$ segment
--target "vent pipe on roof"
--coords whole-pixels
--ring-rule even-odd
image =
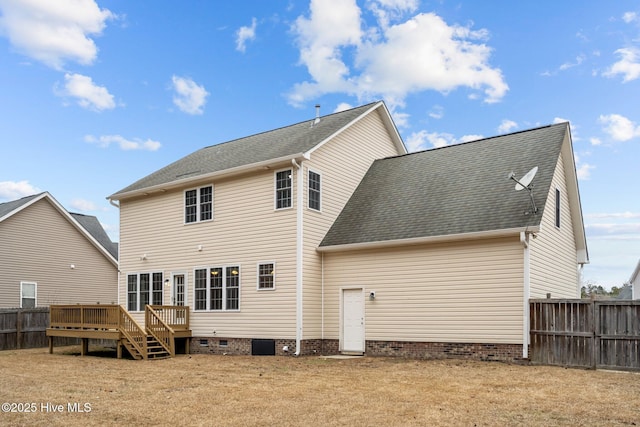
[[[316,110],[316,116],[314,121],[314,125],[320,122],[320,104],[316,104],[315,106]]]

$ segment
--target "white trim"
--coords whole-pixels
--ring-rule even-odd
[[[281,169],[274,170],[273,177],[273,197],[274,203],[273,207],[274,211],[280,211],[294,208],[294,185],[293,168],[291,167]],[[278,190],[277,185],[277,174],[285,171],[289,171],[290,173],[291,187],[290,185],[291,197],[291,204],[290,206],[278,208],[277,205],[278,199],[277,194]]]
[[[182,207],[183,225],[191,225],[200,223],[204,223],[213,221],[215,217],[215,186],[211,183],[189,188],[183,190]],[[201,210],[201,204],[200,200],[201,196],[201,189],[211,187],[211,218],[206,220],[200,220]],[[196,191],[196,220],[192,222],[186,222],[186,191]]]
[[[37,288],[37,282],[25,281],[21,281],[20,284],[20,305],[19,303],[20,308],[24,308],[23,305],[23,299],[25,298],[23,295],[23,286],[26,285],[33,285],[34,287],[34,307],[37,307],[37,293],[38,295]]]
[[[176,302],[174,298],[175,292],[175,276],[184,276],[184,293],[183,298],[184,306],[189,306],[188,293],[188,271],[184,270],[180,270],[178,271],[172,271],[170,274],[171,279],[170,284],[170,293],[169,297],[172,305],[176,305]]]
[[[530,281],[530,258],[529,237],[529,233],[521,232],[520,235],[520,240],[523,246],[523,323],[522,330],[523,334],[522,341],[523,342],[522,355],[523,359],[528,359],[528,347],[530,338],[529,329],[530,316],[529,315]]]
[[[561,229],[562,223],[562,192],[560,188],[556,186],[554,193],[554,224],[556,229]]]
[[[302,161],[299,165],[292,159],[292,163],[297,169],[297,185],[296,196],[297,200],[296,223],[296,349],[295,356],[300,355],[301,349],[301,343],[303,335],[303,258],[304,250],[303,246],[304,242],[303,225],[304,221],[303,196],[304,166]]]
[[[366,287],[354,285],[355,286],[348,286],[340,287],[339,304],[339,352],[353,352],[360,351],[364,353],[366,349],[366,307],[364,301],[365,294],[364,292]],[[362,304],[362,329],[363,333],[362,340],[362,350],[345,350],[344,347],[344,292],[350,290],[360,291]]]
[[[242,273],[242,267],[241,263],[227,263],[225,264],[194,267],[193,272],[193,311],[200,313],[236,313],[241,311],[240,306],[241,308]],[[222,269],[222,308],[218,310],[214,310],[210,308],[211,297],[210,293],[211,289],[210,280],[210,269]],[[227,277],[226,273],[226,269],[232,267],[237,267],[239,279],[238,282],[238,309],[227,309],[227,285],[226,281]],[[196,309],[196,270],[205,270],[206,274],[205,303],[206,309]]]
[[[404,239],[398,239],[390,240],[347,244],[327,246],[322,246],[315,249],[319,252],[334,252],[361,249],[369,249],[421,244],[445,242],[472,239],[482,239],[506,237],[517,235],[521,232],[540,232],[540,226],[533,226],[531,227],[524,227],[496,230],[454,234],[448,235],[432,236]]]
[[[323,190],[322,192],[323,184],[323,175],[320,171],[311,168],[307,168],[306,181],[306,188],[307,192],[306,197],[307,201],[306,206],[307,209],[314,212],[322,213],[323,199]],[[319,198],[319,209],[311,208],[310,205],[310,196],[311,192],[310,185],[311,180],[310,179],[310,174],[312,173],[318,175],[319,179],[320,186],[319,193],[320,193]]]
[[[205,182],[224,177],[228,177],[251,171],[263,171],[266,169],[270,169],[274,166],[280,164],[290,163],[292,159],[297,159],[302,160],[306,158],[304,153],[297,153],[277,158],[231,168],[172,181],[135,190],[119,193],[114,193],[106,198],[111,201],[116,200],[121,200],[137,196],[145,196],[156,192],[160,193],[172,189],[181,188],[195,185],[199,182]]]
[[[262,292],[276,291],[276,261],[258,261],[256,264],[256,290]],[[260,265],[267,265],[270,264],[273,266],[273,286],[270,288],[260,288]]]

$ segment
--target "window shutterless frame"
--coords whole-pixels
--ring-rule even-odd
[[[20,308],[35,308],[37,305],[37,282],[20,282]]]
[[[184,224],[190,224],[213,220],[214,186],[211,185],[210,185],[189,189],[184,192]]]
[[[322,193],[321,184],[321,173],[315,170],[309,169],[307,176],[307,207],[312,210],[320,212],[321,210]]]
[[[276,274],[275,270],[276,264],[274,261],[265,261],[257,263],[257,290],[262,291],[266,290],[270,291],[275,290],[276,278]]]
[[[275,171],[274,176],[274,209],[277,210],[292,208],[293,204],[293,180],[292,169],[290,168],[285,170]]]
[[[240,264],[233,265],[200,267],[194,268],[194,311],[240,311]]]
[[[560,229],[561,223],[561,193],[560,189],[556,188],[555,191],[555,226]]]
[[[127,299],[126,306],[128,311],[144,311],[146,305],[163,305],[164,295],[164,278],[162,272],[143,272],[139,273],[127,273]]]

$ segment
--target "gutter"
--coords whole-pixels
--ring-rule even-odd
[[[290,161],[296,169],[297,200],[296,213],[296,347],[295,356],[301,355],[301,345],[303,326],[303,235],[303,172],[302,161],[298,164],[295,158]]]
[[[506,237],[527,232],[535,233],[541,231],[538,225],[533,227],[524,227],[485,231],[434,236],[419,237],[415,238],[386,240],[369,242],[355,243],[321,246],[316,249],[319,252],[334,252],[354,250],[371,249],[383,248],[397,246],[413,245],[431,243],[447,242],[471,239],[481,239]]]

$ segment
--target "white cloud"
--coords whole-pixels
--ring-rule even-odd
[[[87,135],[83,138],[86,142],[91,143],[103,148],[108,148],[112,143],[118,145],[121,150],[128,151],[135,150],[156,151],[161,147],[161,143],[150,139],[144,140],[137,138],[131,139],[127,139],[119,135],[103,135],[99,137],[96,137],[92,135]]]
[[[97,206],[92,202],[87,200],[81,199],[75,199],[71,201],[70,206],[73,209],[82,212],[94,211],[97,210]]]
[[[465,135],[459,138],[455,138],[455,136],[449,133],[429,132],[424,130],[410,134],[406,141],[406,145],[408,152],[414,152],[431,148],[438,148],[450,145],[478,140],[484,138],[482,135]]]
[[[626,141],[636,137],[640,136],[640,126],[623,116],[616,114],[612,114],[608,115],[601,115],[598,120],[602,124],[606,127],[602,130],[605,132],[615,141]]]
[[[622,48],[615,51],[615,52],[621,59],[612,65],[608,70],[603,73],[604,76],[609,77],[614,77],[619,74],[623,75],[623,82],[625,83],[640,78],[640,50],[633,47],[628,48]]]
[[[638,14],[635,12],[625,12],[622,17],[623,21],[626,23],[631,23],[640,20]]]
[[[585,54],[580,54],[582,55],[578,55],[575,59],[575,62],[567,62],[561,65],[559,68],[560,71],[564,71],[579,65],[583,63],[586,58]]]
[[[432,107],[432,108],[428,114],[430,118],[437,119],[442,119],[444,116],[444,109],[442,106],[436,105]]]
[[[601,219],[615,218],[616,219],[631,219],[640,218],[640,212],[636,212],[624,211],[626,212],[606,213],[593,213],[584,215],[586,218]]]
[[[334,113],[336,113],[348,110],[353,108],[353,106],[347,103],[342,102],[337,105],[334,111]]]
[[[503,134],[508,133],[515,129],[517,129],[518,125],[515,121],[504,119],[498,127],[497,129],[498,133]]]
[[[599,138],[595,137],[593,137],[589,140],[591,144],[595,146],[603,144],[602,143],[602,142]]]
[[[78,74],[72,74],[66,73],[65,78],[64,89],[59,89],[58,85],[54,86],[54,91],[58,96],[67,97],[72,97],[77,99],[77,103],[84,108],[96,111],[100,111],[108,109],[112,109],[116,106],[113,95],[111,95],[105,87],[96,85],[90,77]]]
[[[576,172],[578,180],[588,180],[590,177],[591,170],[596,167],[587,163],[582,163],[580,157],[574,153],[574,157],[576,165]]]
[[[174,75],[172,78],[173,88],[176,93],[173,98],[174,104],[183,112],[194,115],[199,115],[203,114],[204,105],[206,104],[206,99],[209,94],[204,87],[197,84],[190,78],[180,77]]]
[[[15,200],[27,196],[35,194],[42,192],[40,189],[30,184],[28,181],[24,180],[25,181],[4,181],[0,182],[0,198],[8,201]]]
[[[252,19],[252,23],[250,27],[246,26],[243,26],[238,29],[236,33],[236,50],[241,52],[245,52],[246,48],[246,42],[251,40],[255,40],[256,35],[255,33],[257,25],[257,21],[255,17]]]
[[[403,105],[405,97],[410,93],[431,90],[447,93],[459,87],[466,87],[484,93],[484,101],[490,103],[499,101],[508,90],[500,69],[493,68],[487,63],[492,50],[484,43],[488,31],[455,25],[450,26],[440,17],[432,13],[416,15],[404,22],[387,26],[387,21],[391,16],[396,17],[400,12],[415,11],[415,1],[378,1],[370,3],[379,19],[378,26],[362,29],[361,11],[353,0],[312,0],[310,18],[299,16],[292,30],[297,36],[301,64],[307,67],[311,80],[296,84],[289,95],[289,101],[294,105],[327,93],[345,93],[363,98],[383,97],[391,107]],[[478,97],[472,92],[471,98]]]
[[[8,38],[12,46],[20,53],[44,63],[52,68],[61,70],[66,61],[73,61],[83,65],[88,65],[93,63],[97,55],[97,48],[94,41],[90,36],[100,35],[106,25],[106,21],[115,17],[108,9],[100,9],[94,0],[36,0],[22,1],[0,0],[0,29]]]
[[[414,12],[418,9],[419,1],[417,0],[371,0],[367,5],[368,9],[375,15],[381,27],[385,28],[389,26],[390,21],[399,19],[406,12]]]
[[[554,117],[553,122],[553,124],[557,124],[569,122],[570,124],[570,120],[564,118],[558,117]]]

